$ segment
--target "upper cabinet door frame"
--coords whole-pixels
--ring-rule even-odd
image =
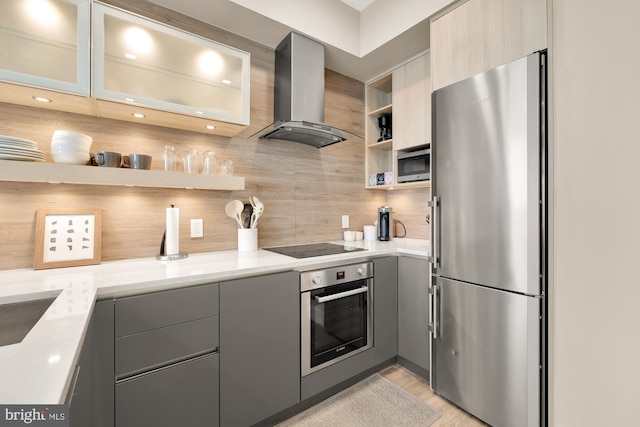
[[[1,8],[14,6],[23,8],[25,19],[29,20],[29,13],[34,21],[21,28],[22,36],[15,31],[4,27],[0,24],[0,31],[9,37],[12,33],[18,37],[30,36],[32,42],[68,50],[69,44],[64,41],[57,42],[53,39],[49,39],[46,35],[28,34],[28,28],[42,30],[48,27],[59,35],[63,32],[55,26],[63,26],[69,23],[64,21],[65,16],[61,11],[61,6],[76,5],[75,47],[77,51],[75,59],[75,81],[70,81],[47,77],[33,73],[29,73],[5,69],[0,69],[0,80],[64,92],[89,96],[90,92],[90,44],[91,0],[47,0],[43,3],[33,4],[30,8],[30,0],[24,0],[20,2],[7,2]],[[49,66],[53,65],[46,55],[37,58]],[[31,55],[37,55],[37,51],[24,49]]]
[[[92,96],[99,99],[226,122],[246,125],[250,125],[250,54],[126,11],[96,1],[93,6],[93,37]],[[159,50],[179,47],[174,53],[159,59],[143,59],[142,54],[138,59],[135,52],[118,52],[118,57],[109,52],[109,44],[114,44],[119,41],[105,32],[110,30],[105,22],[111,18],[114,26],[126,23],[128,28],[138,28],[148,32],[152,44],[154,36],[163,40],[154,46]],[[211,51],[240,64],[230,84],[222,82],[223,77],[217,76],[208,78],[184,72],[187,61],[181,61],[178,56],[193,48],[194,50]],[[131,78],[130,83],[121,76],[114,77],[114,72],[105,71],[108,65],[113,69],[128,70],[127,75]],[[204,101],[201,106],[194,102],[188,102],[188,93],[194,94]],[[218,105],[203,105],[210,101],[221,100]],[[198,56],[187,56],[188,61],[198,61]],[[233,93],[230,101],[226,102],[225,93]],[[148,83],[157,77],[155,89]],[[133,86],[140,93],[128,93]],[[180,87],[177,91],[170,93],[173,87]],[[171,63],[166,61],[169,56],[173,58]]]

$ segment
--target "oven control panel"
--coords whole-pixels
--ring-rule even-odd
[[[300,272],[300,286],[301,292],[308,291],[314,289],[365,279],[373,277],[373,262],[365,262],[363,263],[352,264],[310,271]]]

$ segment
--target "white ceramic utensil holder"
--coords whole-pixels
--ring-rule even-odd
[[[238,252],[245,252],[256,251],[258,248],[258,228],[249,228],[245,229],[240,227],[238,230]]]

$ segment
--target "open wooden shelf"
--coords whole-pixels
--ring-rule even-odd
[[[52,163],[0,160],[0,181],[25,182],[58,183],[93,185],[120,186],[131,186],[161,188],[174,188],[212,190],[243,190],[245,186],[245,178],[234,176],[217,176],[158,171],[103,167],[82,165],[72,165]]]

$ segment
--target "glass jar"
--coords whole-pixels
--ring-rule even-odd
[[[200,156],[199,152],[195,149],[189,149],[191,150],[184,151],[182,155],[183,159],[183,164],[184,172],[192,174],[196,174],[200,173]]]
[[[218,175],[225,176],[231,176],[233,175],[234,169],[233,162],[230,160],[224,160],[219,164],[218,169]]]
[[[177,160],[177,154],[174,147],[169,145],[165,145],[161,152],[161,157],[163,161],[163,170],[169,172],[173,172],[176,170]]]
[[[218,158],[216,153],[212,151],[205,151],[203,155],[202,174],[211,175],[216,175],[219,162]]]

